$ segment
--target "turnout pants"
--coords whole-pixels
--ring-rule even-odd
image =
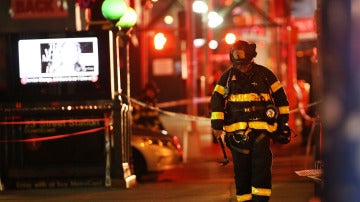
[[[237,201],[268,202],[271,194],[271,177],[272,155],[270,148],[270,141],[269,134],[263,131],[256,131],[254,130],[247,134],[249,138],[245,140],[242,138],[238,137],[236,133],[228,133],[225,138],[227,146],[230,148],[232,155],[234,167]]]

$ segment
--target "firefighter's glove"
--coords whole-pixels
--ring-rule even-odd
[[[282,144],[286,144],[290,143],[291,137],[291,130],[288,124],[289,123],[278,123],[278,127],[274,135],[273,136],[273,141]]]

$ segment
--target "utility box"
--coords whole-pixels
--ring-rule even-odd
[[[131,175],[128,164],[130,149],[128,140],[130,136],[128,110],[127,104],[113,98],[112,86],[116,81],[111,68],[109,34],[105,31],[67,32],[63,31],[58,32],[30,32],[0,33],[0,47],[6,54],[1,58],[0,67],[0,182],[7,189],[48,188],[83,186],[110,186],[123,181]]]
[[[102,103],[96,104],[92,105],[70,105],[55,107],[47,107],[43,106],[15,108],[7,107],[2,109],[1,146],[1,166],[2,180],[5,184],[6,189],[51,188],[82,186],[101,186],[105,184],[105,172],[106,166],[105,159],[105,138],[109,136],[109,126],[111,110],[111,105]]]

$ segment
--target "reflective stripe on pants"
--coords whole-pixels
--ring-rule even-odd
[[[270,139],[268,135],[266,135],[260,141],[256,141],[257,137],[261,136],[263,134],[261,133],[249,134],[249,136],[253,135],[253,137],[250,137],[250,141],[248,146],[251,152],[249,154],[245,154],[237,151],[238,150],[231,149],[233,159],[236,189],[236,193],[238,201],[246,201],[251,200],[256,201],[268,201],[270,197],[271,193],[271,176],[272,154],[270,148]],[[249,200],[249,195],[251,196]]]

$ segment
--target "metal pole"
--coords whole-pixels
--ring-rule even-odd
[[[130,145],[131,126],[130,128],[132,118],[131,117],[131,106],[130,97],[131,99],[130,86],[131,82],[130,81],[130,44],[129,46],[130,37],[129,35],[125,35],[126,51],[126,70],[127,80],[126,78],[127,84],[127,103],[128,107],[127,114],[127,125],[126,123],[127,133],[123,135],[127,136],[126,137],[124,142],[126,150],[125,161],[128,162],[130,161],[130,154],[131,150],[130,147],[131,143]],[[128,31],[128,32],[129,33],[131,30]]]
[[[206,57],[207,64],[206,62],[205,76],[206,74],[205,83],[205,89],[204,96],[207,96],[208,92],[212,92],[213,89],[207,89],[213,84],[209,85],[209,78],[212,78],[213,76],[214,69],[212,57],[212,49],[209,48],[209,44],[212,39],[214,34],[212,29],[208,27],[208,18],[206,14],[206,26],[205,24],[206,30],[206,42],[207,42],[205,47],[206,51]],[[208,12],[213,10],[213,0],[208,0],[208,10],[207,15],[208,13]],[[206,110],[205,111],[207,115],[209,112],[208,102],[206,105],[204,106]]]
[[[111,174],[112,178],[120,179],[124,179],[124,174],[122,166],[122,152],[121,129],[121,105],[122,103],[120,93],[121,93],[120,74],[119,52],[118,39],[118,30],[115,26],[111,31],[112,31],[111,41],[113,42],[112,47],[113,51],[112,52],[113,56],[111,56],[113,64],[112,66],[114,75],[113,84],[115,90],[113,100],[113,112],[112,110],[113,116],[113,151],[111,157]]]
[[[193,0],[186,0],[186,24],[187,32],[186,45],[187,45],[186,49],[188,77],[186,81],[186,90],[188,99],[192,100],[188,107],[188,114],[197,115],[197,104],[194,100],[195,97],[197,97],[197,91],[198,87],[197,83],[198,65],[196,65],[196,51],[194,47],[193,43],[195,36],[195,22],[194,24],[195,15],[192,10],[192,6]],[[189,138],[190,140],[188,145],[188,152],[194,156],[199,155],[199,135],[197,127],[197,121],[193,120],[189,122],[191,128],[189,132],[190,134]]]
[[[290,109],[292,109],[296,108],[297,104],[298,101],[297,96],[295,89],[297,86],[297,80],[296,59],[296,51],[295,46],[297,42],[296,38],[297,34],[294,29],[291,13],[291,3],[289,0],[285,0],[284,2],[285,4],[286,22],[285,26],[287,37],[287,84],[286,88],[288,96],[289,103],[290,105]],[[292,115],[290,115],[289,124],[293,126],[295,125],[295,117]]]
[[[186,47],[187,65],[188,77],[186,81],[186,88],[187,96],[190,100],[194,98],[196,94],[197,84],[196,80],[197,74],[197,66],[193,64],[195,64],[195,51],[193,43],[194,37],[195,36],[194,29],[194,14],[192,11],[192,6],[193,0],[186,0],[186,26],[187,34]],[[192,103],[188,105],[188,113],[192,115],[196,115],[197,111],[197,107],[193,101]]]
[[[140,24],[141,28],[140,35],[140,49],[141,47],[140,56],[142,63],[141,61],[140,81],[141,86],[146,86],[144,85],[148,82],[149,72],[149,56],[150,44],[149,40],[147,27],[149,23],[150,19],[150,10],[144,6],[143,5],[141,15],[141,19],[142,19]]]

